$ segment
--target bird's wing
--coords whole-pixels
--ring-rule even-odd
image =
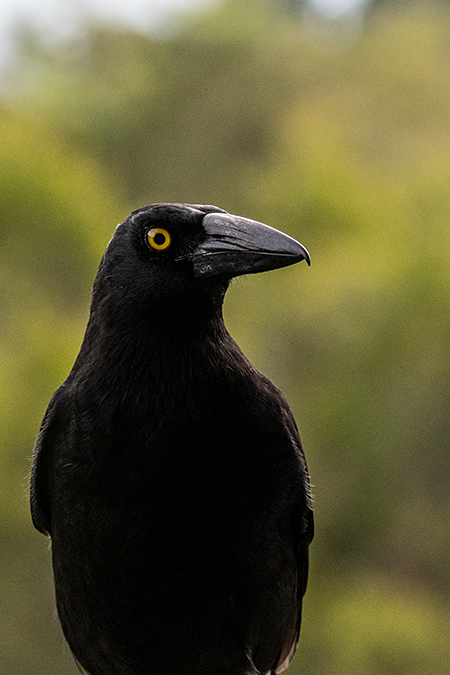
[[[275,666],[273,672],[277,674],[283,672],[290,664],[296,651],[299,639],[301,621],[302,605],[302,599],[305,592],[307,583],[309,559],[308,548],[313,536],[313,515],[312,510],[308,510],[307,515],[308,522],[305,531],[305,516],[303,508],[301,514],[296,513],[294,508],[293,519],[294,533],[293,533],[296,550],[297,570],[298,579],[297,594],[297,604],[296,611],[292,618],[285,636],[284,642]]]
[[[297,605],[295,614],[293,615],[284,639],[283,645],[276,663],[273,669],[273,673],[278,674],[287,669],[291,662],[296,651],[299,639],[302,607],[302,599],[307,587],[309,560],[309,547],[314,535],[314,522],[308,474],[299,434],[293,415],[286,404],[285,410],[287,426],[291,435],[293,443],[297,446],[302,461],[304,465],[304,474],[306,482],[306,505],[303,499],[294,507],[291,514],[292,537],[297,565]]]
[[[42,533],[51,536],[51,508],[49,492],[49,481],[53,472],[53,449],[58,446],[63,429],[58,409],[58,389],[53,396],[46,411],[34,449],[30,488],[30,497],[32,518],[34,526]]]

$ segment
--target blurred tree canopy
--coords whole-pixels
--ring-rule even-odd
[[[226,0],[212,8],[177,21],[158,38],[114,26],[89,24],[78,39],[50,48],[30,33],[22,33],[19,59],[2,89],[0,164],[0,286],[0,440],[0,669],[3,675],[65,675],[76,671],[53,616],[50,558],[45,541],[31,527],[26,494],[27,473],[34,439],[51,393],[67,375],[82,338],[96,266],[115,225],[134,208],[155,201],[208,202],[266,222],[297,237],[312,253],[312,268],[295,267],[236,281],[228,292],[225,311],[228,327],[251,360],[284,390],[296,414],[315,487],[317,528],[299,652],[289,673],[350,675],[440,675],[448,672],[450,612],[450,449],[450,228],[450,10],[448,3],[416,2],[381,6],[359,29],[295,18],[268,0]]]

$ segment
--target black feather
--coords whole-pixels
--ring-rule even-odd
[[[237,274],[278,267],[310,257],[300,244],[273,229],[208,206],[158,203],[135,211],[115,232],[102,259],[94,286],[90,317],[82,347],[69,376],[52,397],[35,449],[31,489],[32,514],[35,527],[51,536],[57,607],[64,633],[77,661],[92,675],[252,675],[279,671],[288,665],[297,643],[313,525],[308,475],[297,428],[285,399],[272,383],[254,369],[225,329],[221,305],[230,279]],[[159,249],[152,248],[154,228],[169,232],[155,240]]]

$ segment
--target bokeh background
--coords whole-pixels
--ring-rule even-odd
[[[26,486],[33,444],[49,398],[70,369],[82,339],[94,275],[103,250],[116,224],[136,207],[156,201],[212,202],[230,211],[266,222],[298,238],[311,251],[312,263],[234,281],[226,299],[227,327],[253,362],[283,389],[297,417],[315,489],[317,533],[312,549],[311,578],[305,601],[302,639],[290,675],[441,675],[450,668],[450,2],[372,1],[226,0],[160,3],[119,0],[99,6],[45,0],[14,5],[21,11],[0,13],[3,34],[0,69],[0,669],[1,675],[73,675],[77,672],[55,617],[49,543],[31,527]]]

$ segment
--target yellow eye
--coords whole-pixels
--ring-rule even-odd
[[[171,242],[171,238],[169,232],[162,228],[151,228],[147,233],[147,241],[150,247],[156,250],[161,251],[166,249],[170,246]]]

